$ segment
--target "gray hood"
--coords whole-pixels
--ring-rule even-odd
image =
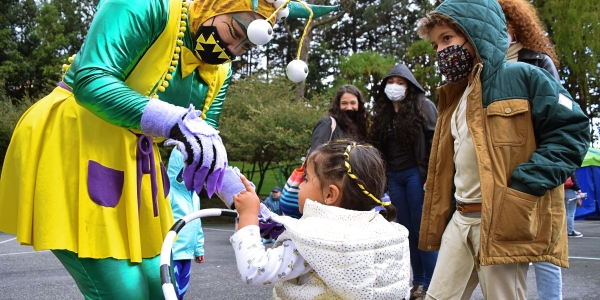
[[[395,76],[398,76],[406,79],[422,93],[425,94],[425,92],[421,85],[418,83],[412,73],[405,64],[401,63],[397,63],[394,67],[386,76],[382,81],[379,90],[379,94],[383,93],[386,86],[388,78]]]

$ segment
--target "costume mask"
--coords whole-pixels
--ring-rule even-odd
[[[385,93],[390,100],[396,102],[396,101],[400,101],[404,99],[406,94],[406,87],[402,85],[391,83],[387,84],[384,90]]]
[[[217,28],[211,23],[211,26],[200,26],[196,33],[196,45],[195,50],[202,61],[212,65],[217,65],[229,62],[235,59],[235,57],[226,47],[219,35]],[[213,22],[214,24],[214,17]]]
[[[344,112],[351,120],[355,120],[357,116],[358,112],[359,111],[351,110],[344,110]]]
[[[437,53],[437,59],[440,71],[446,78],[447,81],[451,83],[455,83],[467,77],[473,68],[473,58],[467,48],[465,48],[464,45],[453,45],[445,48]]]

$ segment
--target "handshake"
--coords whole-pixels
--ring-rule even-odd
[[[205,188],[210,198],[216,191],[218,196],[229,208],[234,209],[233,196],[246,189],[240,178],[240,171],[236,168],[227,167],[227,155],[218,131],[212,127],[201,117],[202,112],[195,109],[192,105],[187,109],[173,105],[157,99],[150,99],[143,112],[140,126],[143,133],[151,136],[167,138],[164,145],[171,146],[176,146],[183,156],[185,164],[182,177],[187,189],[198,192]]]

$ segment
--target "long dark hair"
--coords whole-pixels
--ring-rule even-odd
[[[338,89],[332,103],[332,105],[328,112],[328,114],[336,120],[338,126],[351,138],[360,141],[364,141],[367,137],[367,115],[364,98],[361,91],[357,87],[347,84]],[[355,121],[349,118],[340,107],[341,98],[346,92],[357,97],[358,101],[358,113]]]
[[[386,185],[386,168],[380,152],[375,148],[367,144],[358,144],[349,140],[339,140],[321,146],[310,155],[307,160],[307,164],[314,164],[315,175],[320,181],[322,186],[333,184],[337,186],[341,193],[341,198],[340,207],[347,209],[359,211],[369,211],[381,204],[369,196],[360,188],[359,183],[363,188],[380,201],[382,199]],[[389,221],[394,221],[396,218],[396,210],[392,204],[386,206],[379,212]],[[348,162],[351,168],[351,172],[357,177],[356,179],[350,178],[345,162]],[[346,152],[349,145],[350,151]],[[344,156],[347,152],[348,157]]]
[[[397,139],[405,148],[411,148],[417,135],[422,131],[423,125],[427,122],[422,110],[422,99],[426,96],[408,80],[405,79],[408,85],[405,99],[401,100],[398,112],[395,112],[392,102],[383,91],[386,84],[388,83],[384,82],[376,99],[375,111],[372,128],[371,141],[377,148],[381,149],[381,144],[385,137],[386,132],[391,126],[394,131]]]

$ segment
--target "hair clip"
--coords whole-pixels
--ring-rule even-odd
[[[354,179],[359,187],[363,192],[364,194],[368,196],[372,199],[377,203],[383,206],[387,206],[391,204],[391,202],[384,202],[376,198],[376,197],[366,190],[364,186],[360,183],[359,179],[356,175],[352,173],[352,171],[350,163],[350,153],[353,148],[358,147],[366,147],[371,148],[371,146],[369,146],[357,145],[354,141],[352,144],[347,146],[345,151],[344,154],[345,159],[344,164],[347,169],[347,173],[350,178]]]

